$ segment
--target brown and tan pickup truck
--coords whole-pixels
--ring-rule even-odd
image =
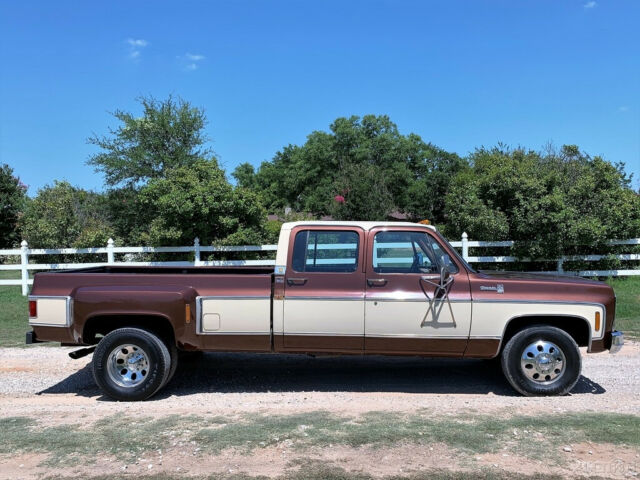
[[[424,224],[367,222],[295,222],[282,225],[275,267],[147,267],[111,266],[36,274],[29,302],[29,321],[33,331],[27,333],[27,343],[50,341],[89,347],[71,353],[74,358],[93,352],[94,379],[106,394],[118,400],[142,400],[150,397],[171,380],[181,351],[204,351],[431,356],[490,359],[500,356],[504,374],[515,390],[525,395],[561,395],[570,391],[581,374],[580,346],[587,347],[589,352],[618,351],[623,343],[622,333],[613,330],[616,298],[612,289],[602,282],[559,276],[477,272],[466,263],[435,228]]]

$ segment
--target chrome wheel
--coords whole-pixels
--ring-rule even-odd
[[[523,350],[521,357],[521,367],[526,377],[540,384],[549,385],[559,380],[565,372],[566,364],[565,356],[561,349],[555,344],[548,341],[540,340],[530,344]]]
[[[112,381],[122,387],[135,387],[141,384],[145,379],[149,371],[149,362],[147,354],[143,349],[135,345],[129,344],[119,346],[111,351],[108,358],[107,365],[108,374]]]

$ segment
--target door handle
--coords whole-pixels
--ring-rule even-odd
[[[287,278],[287,284],[291,286],[292,285],[302,285],[306,284],[307,280],[307,278]]]
[[[386,279],[376,278],[368,278],[367,281],[368,286],[372,287],[377,286],[384,286],[388,283]]]
[[[433,281],[438,280],[440,279],[440,275],[423,275],[422,277],[421,275],[421,280],[426,281]]]

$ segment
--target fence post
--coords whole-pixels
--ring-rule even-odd
[[[109,238],[107,242],[107,263],[109,264],[113,264],[115,263],[114,256],[114,242],[112,238]]]
[[[465,261],[468,261],[469,256],[468,247],[468,236],[466,232],[463,232],[462,235],[461,239],[462,247],[462,256]]]
[[[198,237],[196,237],[194,241],[194,254],[195,258],[194,263],[195,266],[199,266],[201,261],[200,256],[200,242]]]
[[[560,257],[557,261],[557,272],[560,273],[564,273],[563,266],[564,257]]]
[[[28,293],[28,282],[29,278],[28,271],[28,244],[26,240],[21,241],[21,277],[22,295],[27,297]]]

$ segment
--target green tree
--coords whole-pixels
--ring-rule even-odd
[[[111,129],[108,136],[92,136],[88,141],[102,150],[90,158],[88,163],[104,174],[107,187],[106,208],[109,213],[109,221],[119,236],[131,244],[150,240],[149,230],[153,217],[153,208],[149,208],[148,202],[143,204],[139,193],[149,182],[167,178],[170,172],[182,167],[189,167],[206,157],[214,155],[206,145],[208,140],[204,130],[207,123],[204,111],[183,100],[170,97],[161,101],[148,96],[137,99],[142,107],[142,116],[118,110],[113,115],[120,123],[119,127]]]
[[[204,111],[181,99],[175,99],[171,95],[165,100],[159,101],[152,97],[140,97],[138,100],[143,110],[142,116],[138,117],[129,112],[117,110],[112,115],[122,124],[115,129],[111,129],[108,136],[91,136],[87,142],[100,148],[101,152],[91,156],[88,163],[104,174],[106,183],[109,187],[128,186],[139,186],[155,178],[163,178],[169,169],[193,164],[196,160],[211,155],[212,151],[204,146],[208,140],[203,130],[207,123]]]
[[[98,194],[74,187],[66,181],[55,181],[52,186],[47,186],[39,190],[37,196],[29,202],[22,220],[24,237],[32,248],[88,247],[103,246],[114,233],[107,220],[104,205],[104,197]]]
[[[232,174],[232,176],[236,179],[238,187],[247,188],[254,188],[256,179],[254,166],[249,163],[243,163],[238,165]]]
[[[233,188],[226,179],[224,171],[220,169],[216,161],[199,159],[190,166],[180,166],[166,172],[166,177],[151,180],[140,192],[140,206],[148,211],[147,216],[150,220],[148,230],[140,236],[144,243],[155,245],[176,245],[192,243],[195,237],[199,237],[202,244],[220,243],[233,244],[253,244],[262,242],[265,231],[266,212],[259,202],[256,194],[243,188]]]
[[[140,189],[131,187],[122,187],[124,188],[112,189],[105,191],[105,206],[104,211],[108,217],[109,224],[112,225],[115,235],[130,245],[136,245],[140,243],[143,233],[148,231],[152,215],[147,206],[143,204],[140,198]]]
[[[13,170],[7,163],[0,166],[0,248],[7,248],[15,246],[20,242],[20,237],[19,224],[21,213],[25,205],[26,199],[26,186],[14,175]]]
[[[338,220],[350,220],[356,218],[364,218],[368,220],[386,220],[394,207],[394,201],[388,185],[375,166],[367,164],[349,165],[343,168],[341,177],[334,182],[340,193],[334,197],[334,201],[330,211],[333,217]]]
[[[395,124],[386,116],[367,115],[363,117],[338,118],[330,125],[330,132],[313,131],[302,146],[290,145],[277,152],[272,161],[263,163],[256,173],[246,163],[237,168],[233,175],[240,184],[256,190],[260,195],[269,211],[280,213],[285,206],[319,215],[333,213],[349,219],[383,218],[395,209],[406,212],[411,218],[420,219],[427,217],[438,222],[443,219],[444,201],[451,179],[464,165],[464,161],[457,156],[425,142],[416,134],[402,135]],[[345,182],[360,170],[370,182],[374,182],[378,191],[387,192],[381,199],[370,198],[370,202],[379,205],[382,209],[374,209],[355,194],[355,187],[351,188],[354,194],[337,208],[334,198],[345,189]],[[357,198],[357,205],[348,205]]]

